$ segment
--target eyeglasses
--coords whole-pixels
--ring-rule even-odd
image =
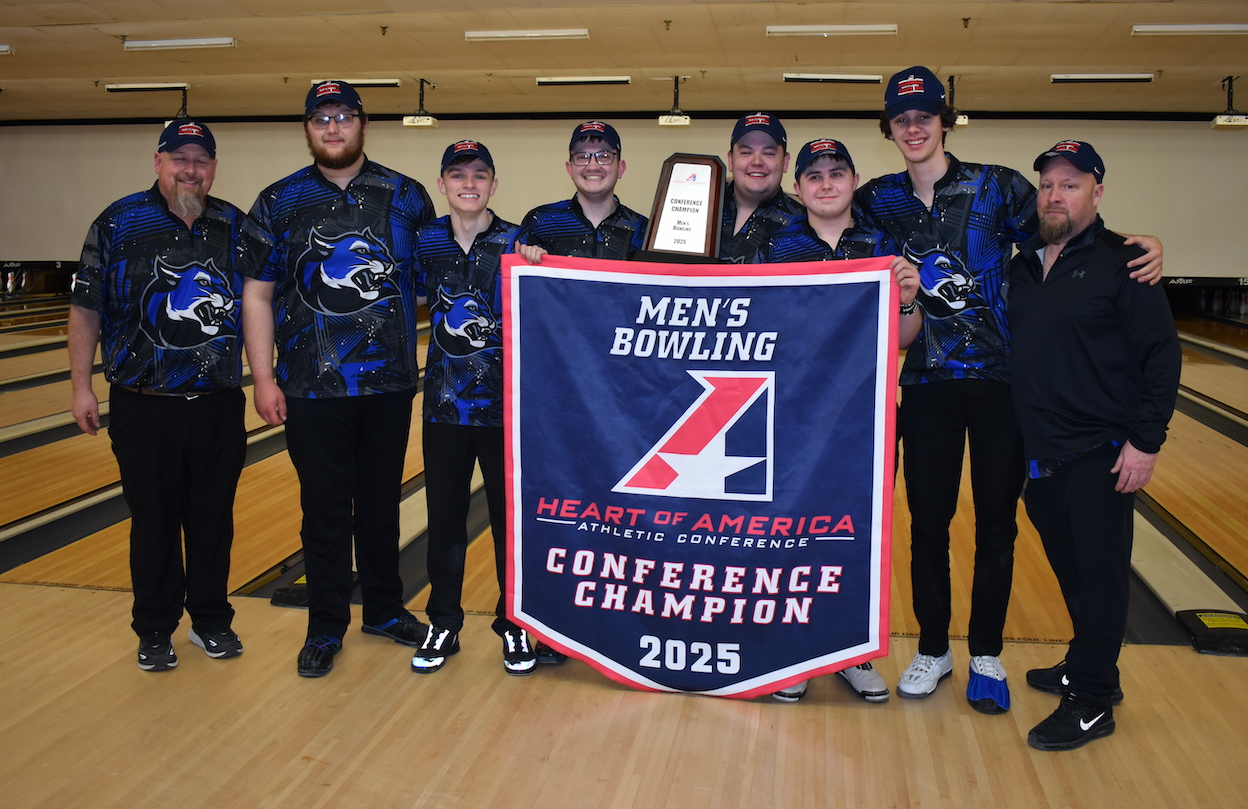
[[[331,121],[336,123],[342,129],[348,129],[353,127],[355,120],[360,114],[341,112],[335,115],[315,115],[307,117],[306,120],[313,128],[319,130],[327,128]]]
[[[571,162],[576,166],[588,166],[590,162],[591,158],[600,166],[610,166],[616,161],[617,153],[608,151],[600,152],[580,152],[571,154]]]

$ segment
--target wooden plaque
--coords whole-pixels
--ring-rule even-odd
[[[663,165],[652,209],[645,250],[650,260],[695,261],[717,260],[723,206],[725,166],[718,156],[677,153],[668,158]]]

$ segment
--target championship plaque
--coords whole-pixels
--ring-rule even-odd
[[[677,153],[668,158],[663,164],[651,216],[644,253],[637,256],[640,260],[687,262],[717,261],[724,192],[724,163],[716,156]]]

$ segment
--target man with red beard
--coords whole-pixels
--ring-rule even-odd
[[[263,243],[256,240],[245,215],[233,205],[210,196],[217,162],[215,138],[204,123],[185,118],[172,121],[161,134],[155,157],[156,182],[152,189],[125,197],[107,208],[90,228],[73,285],[68,338],[73,396],[71,411],[82,431],[95,436],[104,424],[91,380],[96,345],[101,344],[104,376],[111,385],[108,431],[131,515],[130,560],[133,590],[132,628],[139,637],[138,666],[145,671],[167,671],[178,665],[171,638],[185,609],[192,621],[189,639],[214,659],[237,657],[244,648],[231,627],[234,612],[227,598],[234,496],[245,456],[239,306],[243,266],[263,258]]]
[[[311,88],[305,103],[304,132],[315,163],[264,189],[250,212],[273,246],[265,264],[249,270],[244,287],[244,336],[255,384],[255,409],[268,424],[285,424],[288,451],[301,481],[302,531],[309,612],[307,639],[298,656],[298,673],[308,678],[329,674],[350,622],[353,543],[363,602],[363,632],[419,647],[427,630],[404,606],[398,559],[400,485],[417,381],[415,259],[416,229],[433,215],[432,201],[420,183],[368,160],[363,151],[368,119],[357,91],[344,81],[324,81]]]
[[[1065,659],[1053,668],[1028,671],[1027,683],[1040,690],[1063,695],[1058,709],[1029,733],[1028,744],[1041,750],[1069,750],[1114,732],[1113,704],[1122,700],[1117,661],[1126,629],[1135,492],[1148,483],[1175,405],[1182,353],[1164,290],[1131,281],[1129,264],[1144,252],[1106,228],[1097,211],[1103,192],[1104,164],[1090,143],[1061,141],[1037,158],[1039,228],[1011,262],[1008,315],[1012,333],[1012,394],[1030,477],[1024,497],[1029,517],[1037,528],[1070,613],[1074,634]]]

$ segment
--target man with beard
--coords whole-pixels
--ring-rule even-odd
[[[398,559],[400,487],[417,379],[415,261],[416,229],[432,215],[432,202],[420,183],[368,160],[363,151],[368,119],[356,90],[344,81],[323,81],[308,91],[303,129],[315,163],[264,189],[250,212],[273,246],[265,264],[248,270],[244,288],[244,337],[255,385],[255,408],[267,424],[285,424],[288,451],[300,479],[303,545],[309,612],[307,639],[298,656],[298,674],[318,678],[330,672],[350,621],[353,540],[363,603],[363,632],[419,647],[427,630],[404,606]]]
[[[170,123],[162,132],[155,156],[156,185],[111,204],[91,225],[74,280],[68,334],[74,419],[84,432],[95,436],[103,423],[91,380],[96,345],[101,344],[104,376],[110,384],[109,434],[131,516],[130,559],[133,590],[132,628],[139,637],[138,666],[145,671],[167,671],[178,665],[171,638],[185,609],[192,621],[188,639],[213,658],[235,658],[244,648],[231,627],[234,612],[226,596],[233,531],[232,507],[245,453],[239,308],[242,279],[240,269],[262,257],[263,249],[239,208],[208,195],[216,175],[216,142],[206,124],[185,118]]]
[[[1030,473],[1024,501],[1057,578],[1072,621],[1073,635],[1065,659],[1053,668],[1028,671],[1027,682],[1039,690],[1063,695],[1058,709],[1029,733],[1028,744],[1042,750],[1069,750],[1114,732],[1113,704],[1122,700],[1117,661],[1126,629],[1135,492],[1148,483],[1175,404],[1182,355],[1166,295],[1160,287],[1141,286],[1130,279],[1130,264],[1143,253],[1106,228],[1096,209],[1103,195],[1104,164],[1090,143],[1062,140],[1037,158],[1039,228],[1011,261],[1008,315],[1012,333],[1012,395]]]
[[[948,632],[951,618],[950,525],[957,507],[963,460],[968,442],[975,521],[975,552],[968,639],[970,657],[967,699],[978,712],[1000,715],[1010,708],[1006,671],[1000,657],[1012,579],[1017,503],[1024,480],[1022,445],[1009,399],[1009,330],[1006,320],[1005,273],[1014,245],[1026,239],[1034,226],[1035,190],[1021,174],[1007,167],[960,162],[943,148],[957,112],[946,104],[943,84],[929,69],[916,65],[889,78],[880,125],[883,135],[894,142],[905,162],[906,171],[873,179],[855,195],[860,208],[899,244],[903,255],[920,269],[920,289],[916,300],[923,311],[922,329],[907,354],[899,379],[903,391],[897,426],[905,454],[904,472],[911,519],[911,571],[913,610],[921,628],[917,654],[900,678],[897,689],[901,698],[926,699],[954,668]],[[1154,281],[1161,275],[1161,244],[1153,237],[1130,237],[1150,250],[1132,263],[1141,282]]]
[[[755,112],[741,117],[734,127],[726,165],[732,176],[725,197],[720,231],[719,258],[736,263],[751,263],[757,260],[759,251],[771,237],[797,220],[804,212],[802,205],[781,190],[783,175],[788,171],[787,132],[779,119],[769,113]]]
[[[528,262],[535,263],[547,252],[557,255],[625,260],[644,247],[648,218],[621,204],[614,192],[617,183],[626,170],[620,138],[614,127],[602,121],[590,121],[576,126],[571,136],[566,169],[577,191],[571,199],[537,207],[529,212],[522,221],[518,249]]]

